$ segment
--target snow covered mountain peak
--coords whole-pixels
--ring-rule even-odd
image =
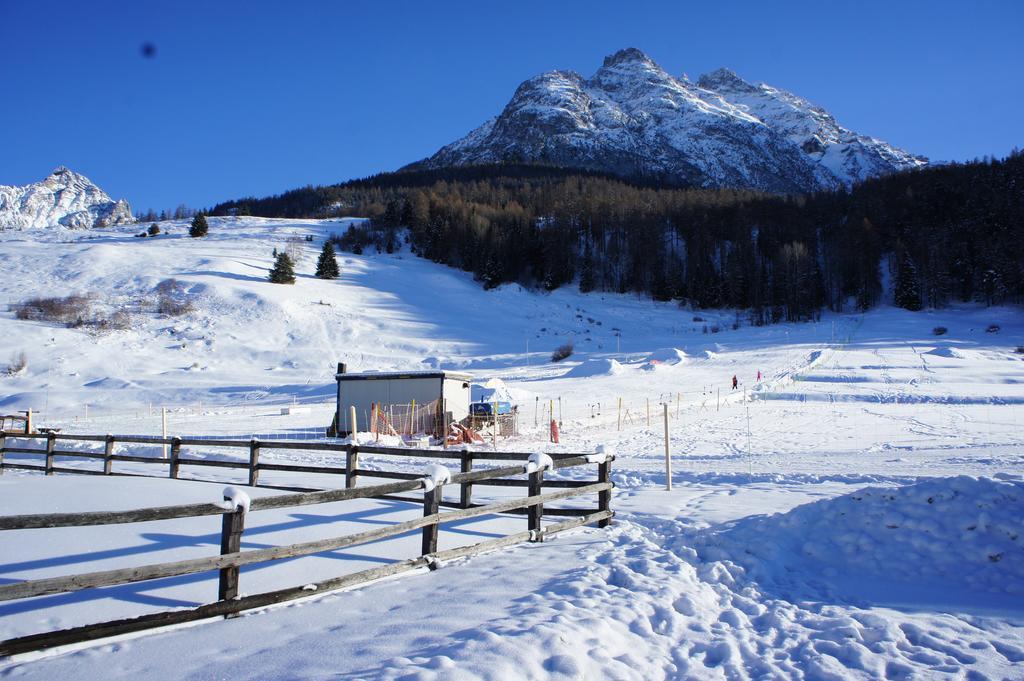
[[[927,160],[840,126],[828,112],[789,92],[763,84],[753,85],[725,67],[704,75],[695,84],[685,77],[673,77],[642,51],[628,47],[607,57],[590,80],[569,71],[550,71],[523,82],[501,114],[413,167],[442,167],[506,162],[550,164],[609,172],[628,177],[659,177],[699,187],[742,187],[774,192],[801,192],[839,188],[870,177],[925,165]]]
[[[613,67],[620,64],[636,63],[657,66],[650,57],[637,48],[629,47],[618,51],[604,58],[602,67]]]
[[[42,181],[24,186],[0,186],[0,230],[44,228],[60,226],[79,229],[109,226],[134,222],[129,204],[124,200],[115,201],[86,177],[61,165]]]
[[[755,85],[744,80],[728,69],[721,68],[700,78],[699,85],[762,121],[779,132],[799,148],[816,167],[816,172],[826,184],[832,177],[846,185],[875,176],[925,166],[928,160],[869,136],[861,135],[841,126],[827,110],[787,91],[763,83]]]
[[[721,67],[707,74],[703,74],[698,81],[698,85],[702,88],[713,91],[718,91],[723,89],[736,90],[744,90],[753,91],[758,88],[739,77],[733,70],[726,67]]]

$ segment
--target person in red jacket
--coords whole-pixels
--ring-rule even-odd
[[[735,374],[732,378],[732,390],[736,390],[738,386],[738,380],[736,375]]]

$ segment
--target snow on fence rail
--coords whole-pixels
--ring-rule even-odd
[[[224,490],[224,502],[189,504],[122,511],[39,514],[0,517],[0,531],[145,522],[217,515],[222,516],[221,553],[215,556],[11,583],[0,585],[0,601],[5,601],[219,570],[218,600],[195,608],[162,612],[0,641],[0,657],[192,621],[223,616],[343,588],[422,567],[435,568],[438,562],[528,541],[543,541],[546,536],[584,525],[607,526],[611,521],[611,454],[543,454],[418,450],[336,444],[291,442],[288,448],[346,452],[346,468],[274,465],[270,468],[346,474],[346,488],[303,492],[252,499],[232,488]],[[119,438],[96,435],[15,435],[0,431],[0,468],[37,469],[51,475],[56,472],[109,474],[112,461],[152,462],[169,464],[172,478],[181,464],[248,466],[250,482],[257,485],[259,471],[269,466],[259,462],[259,441],[170,439],[172,460],[111,454],[116,441],[164,444],[161,438]],[[423,517],[354,534],[241,552],[246,513],[367,498],[410,501],[423,504]],[[422,530],[422,544],[419,556],[321,581],[253,595],[239,596],[238,586],[240,566],[317,554],[401,535],[414,530]],[[527,530],[454,549],[439,551],[437,545],[441,524],[510,511],[527,514]],[[461,472],[453,473],[435,464],[425,474],[358,470],[359,451],[391,456],[459,460]],[[104,453],[89,457],[103,459],[104,471],[53,467],[54,456],[83,456],[82,452],[56,450],[55,443],[60,439],[104,443]],[[250,451],[249,464],[180,458],[182,444],[244,448]],[[526,486],[527,496],[483,504],[471,503],[472,485]],[[597,480],[545,480],[545,471],[590,465],[597,465]],[[546,508],[547,503],[596,493],[597,508]],[[2,462],[5,452],[38,454],[47,458],[45,467]],[[46,449],[6,446],[11,438],[46,440]],[[397,482],[357,487],[358,475],[399,478]],[[460,485],[460,501],[452,504],[441,501],[445,485]],[[473,470],[473,460],[512,461],[511,465]],[[569,520],[542,526],[542,516],[572,516]],[[424,490],[422,499],[394,495],[419,490]],[[441,505],[457,507],[456,511],[440,512]]]

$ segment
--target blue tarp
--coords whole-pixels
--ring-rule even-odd
[[[491,416],[496,405],[498,415],[506,415],[512,413],[512,406],[510,402],[506,401],[499,401],[495,402],[475,402],[470,405],[470,414],[477,416]]]

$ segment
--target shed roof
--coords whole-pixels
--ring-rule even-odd
[[[469,374],[460,372],[430,370],[421,371],[383,372],[335,373],[336,381],[357,380],[389,380],[435,378],[443,378],[452,380],[471,381],[473,377]]]

